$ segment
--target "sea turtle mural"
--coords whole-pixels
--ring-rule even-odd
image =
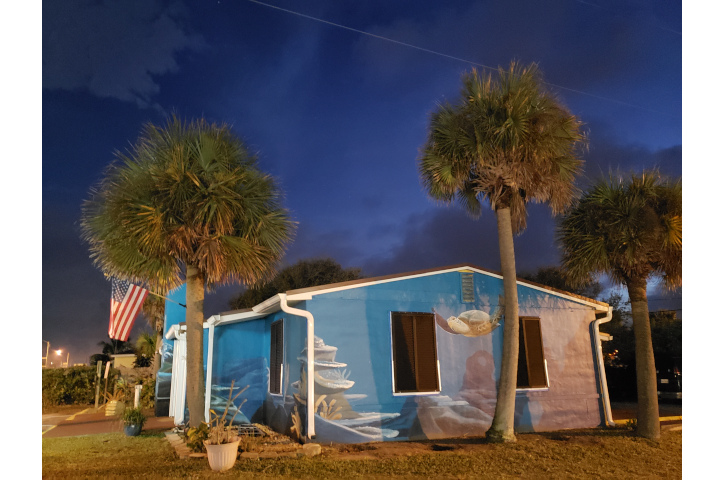
[[[493,315],[480,310],[471,310],[465,311],[456,316],[450,316],[447,320],[433,309],[435,316],[436,323],[445,331],[452,334],[458,334],[470,337],[476,337],[488,334],[498,327],[500,320],[503,315],[503,298],[499,295],[499,303]]]

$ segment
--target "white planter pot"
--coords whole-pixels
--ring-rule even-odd
[[[218,445],[209,445],[206,440],[204,443],[206,447],[208,461],[212,470],[217,471],[225,471],[231,469],[234,465],[236,461],[238,452],[239,438],[237,438],[234,442]]]

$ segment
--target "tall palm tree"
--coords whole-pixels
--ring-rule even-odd
[[[165,309],[165,299],[157,295],[148,295],[143,304],[142,309],[149,325],[155,333],[154,345],[155,349],[151,355],[153,355],[153,364],[154,378],[157,374],[161,363],[161,355],[159,350],[163,341],[163,336]]]
[[[656,378],[647,296],[647,280],[654,277],[661,277],[665,286],[674,287],[682,284],[682,193],[680,180],[673,182],[661,176],[655,171],[646,171],[626,179],[615,176],[597,182],[582,198],[574,209],[566,214],[559,227],[557,235],[563,248],[564,265],[573,281],[585,281],[594,274],[605,273],[614,281],[627,287],[631,304],[635,346],[638,405],[637,416],[637,435],[656,440],[660,433]]]
[[[514,428],[515,393],[519,339],[518,308],[513,233],[522,231],[526,224],[526,205],[531,202],[547,202],[554,214],[561,212],[570,204],[575,194],[574,179],[583,164],[577,149],[586,142],[580,123],[550,92],[545,90],[541,74],[535,63],[524,67],[513,61],[508,69],[499,68],[497,78],[474,71],[464,75],[461,96],[456,104],[440,104],[432,116],[427,141],[419,158],[419,172],[430,198],[450,204],[456,197],[470,215],[476,218],[482,213],[482,205],[487,202],[496,214],[505,303],[504,344],[495,415],[487,436],[488,441],[515,441]]]
[[[161,127],[148,123],[143,129],[137,141],[127,154],[116,152],[116,158],[83,206],[81,226],[83,238],[90,243],[91,259],[107,274],[148,285],[155,292],[166,292],[186,281],[187,395],[191,426],[198,426],[204,419],[203,348],[204,291],[217,285],[238,282],[249,284],[271,277],[292,236],[295,225],[281,205],[281,194],[272,178],[259,170],[256,159],[226,125],[211,124],[202,119],[186,123],[173,116]]]

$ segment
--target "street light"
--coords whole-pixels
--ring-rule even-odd
[[[69,352],[67,352],[67,359],[65,363],[65,364],[66,369],[69,365]],[[62,353],[62,349],[57,349],[59,350],[55,350],[56,355],[60,356]],[[60,366],[62,369],[63,365],[62,360]]]

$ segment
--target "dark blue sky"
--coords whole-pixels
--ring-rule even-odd
[[[614,168],[639,170],[656,166],[673,177],[682,175],[682,18],[680,1],[520,0],[489,2],[269,0],[269,4],[298,14],[250,1],[120,1],[68,0],[42,3],[42,337],[55,348],[71,349],[71,362],[85,362],[107,336],[110,284],[89,260],[87,247],[79,240],[80,205],[117,150],[124,150],[135,140],[144,122],[161,122],[170,113],[228,123],[259,155],[261,167],[276,177],[285,193],[285,203],[300,227],[284,261],[288,264],[304,258],[330,255],[346,267],[360,267],[371,276],[467,262],[499,270],[495,215],[487,210],[478,221],[469,220],[458,206],[438,206],[426,198],[417,175],[416,158],[425,138],[429,115],[438,102],[457,98],[462,73],[476,66],[496,67],[512,61],[538,62],[551,89],[586,123],[591,139],[582,183]],[[553,235],[554,221],[544,207],[531,207],[527,232],[516,238],[517,269],[522,272],[559,262]],[[206,316],[227,309],[229,297],[243,287],[226,287],[207,297]],[[141,317],[134,334],[146,327]]]

